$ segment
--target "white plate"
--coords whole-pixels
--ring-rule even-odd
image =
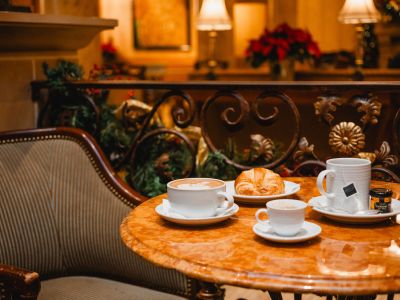
[[[208,225],[224,221],[225,220],[236,214],[239,210],[239,206],[235,203],[229,212],[224,214],[206,218],[190,218],[180,217],[174,214],[169,214],[164,212],[163,204],[159,204],[155,209],[156,213],[162,218],[171,222],[183,225],[195,226],[204,225]]]
[[[305,221],[302,228],[299,233],[294,236],[286,237],[288,236],[281,236],[275,233],[272,228],[268,225],[258,223],[253,226],[253,232],[257,235],[265,239],[276,242],[287,243],[293,243],[302,242],[308,240],[317,236],[321,233],[321,227],[313,223]]]
[[[400,214],[400,201],[392,198],[392,212],[387,213],[383,213],[372,215],[357,215],[346,213],[335,212],[329,211],[323,208],[313,206],[313,210],[317,211],[326,217],[333,220],[344,223],[357,224],[361,224],[376,223],[384,221],[391,217],[396,216],[394,215]],[[316,201],[317,204],[320,198],[323,200],[324,196],[319,196],[311,199],[310,201]]]
[[[262,196],[254,196],[240,195],[236,194],[234,186],[234,181],[226,181],[226,186],[227,192],[233,194],[234,200],[237,202],[249,204],[264,204],[270,200],[287,197],[296,193],[300,190],[300,185],[296,183],[288,181],[284,181],[285,188],[285,192],[282,194]]]

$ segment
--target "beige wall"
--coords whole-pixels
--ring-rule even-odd
[[[94,63],[101,63],[101,55],[99,50],[100,44],[100,40],[98,36],[84,49],[78,51],[34,51],[2,52],[0,49],[0,89],[2,92],[0,99],[0,131],[31,128],[36,127],[36,120],[38,113],[38,105],[31,100],[30,81],[38,79],[44,79],[42,68],[42,63],[47,62],[51,65],[55,64],[58,58],[62,58],[80,63],[84,66],[87,73]],[[86,16],[98,16],[98,4],[96,0],[56,0],[52,1],[48,0],[41,0],[40,3],[40,13]]]
[[[318,43],[322,51],[329,52],[329,51],[346,50],[352,51],[355,46],[355,31],[353,25],[345,25],[338,22],[337,17],[342,6],[343,6],[344,0],[332,0],[328,1],[324,0],[297,0],[297,26],[308,29],[312,34],[314,38]]]
[[[243,55],[248,46],[249,40],[252,39],[258,38],[263,31],[267,24],[268,17],[267,16],[267,3],[257,2],[239,2],[234,4],[233,14],[234,32],[234,43],[235,57],[243,57]],[[247,26],[243,26],[243,24],[248,24]]]
[[[91,17],[99,17],[99,4],[98,0],[40,0],[39,4],[40,8],[40,12],[45,14],[68,15]],[[94,64],[101,64],[102,60],[100,49],[100,36],[97,36],[91,41],[89,45],[82,49],[78,50],[78,62],[83,66],[86,76],[89,72],[93,67]]]

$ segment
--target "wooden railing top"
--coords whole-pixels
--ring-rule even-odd
[[[136,80],[101,80],[97,81],[81,80],[66,83],[66,87],[87,88],[122,89],[131,89],[133,88],[146,89],[222,89],[226,88],[233,89],[237,88],[244,89],[276,89],[276,88],[288,90],[316,90],[320,91],[325,89],[329,90],[333,89],[344,90],[348,90],[359,89],[375,91],[400,92],[400,81],[327,81],[250,81],[162,81]],[[32,89],[46,88],[46,81],[32,81]]]

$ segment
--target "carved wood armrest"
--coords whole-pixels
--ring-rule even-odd
[[[0,264],[0,295],[4,295],[6,299],[37,299],[40,289],[40,279],[38,273],[8,265]]]

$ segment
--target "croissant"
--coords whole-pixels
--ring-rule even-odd
[[[263,168],[255,168],[243,172],[236,178],[235,183],[235,189],[237,194],[242,195],[246,195],[259,196],[281,194],[283,193],[285,188],[284,183],[282,179],[279,174],[277,174],[270,170]]]

